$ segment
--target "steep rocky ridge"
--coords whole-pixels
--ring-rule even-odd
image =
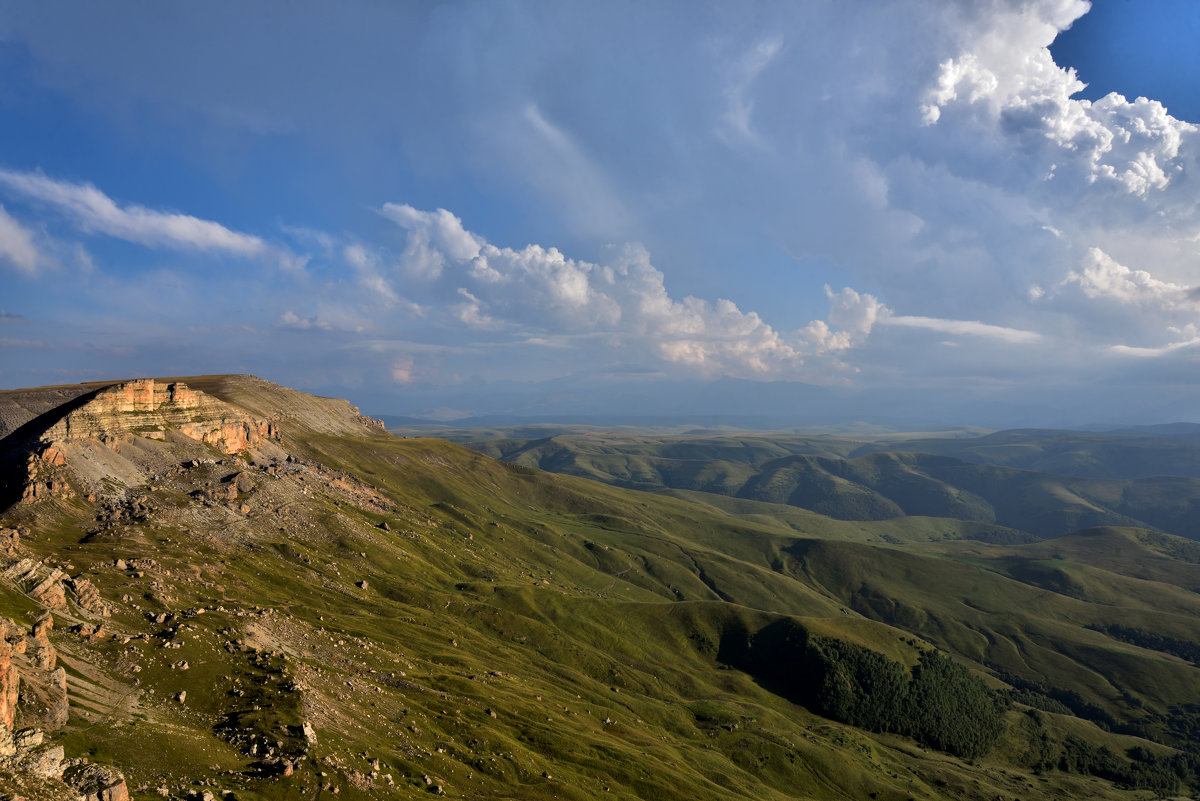
[[[187,382],[191,387],[205,392],[260,417],[301,426],[307,431],[346,436],[359,436],[384,432],[384,427],[381,421],[362,415],[359,409],[344,399],[318,396],[289,388],[249,375],[222,375],[176,379]]]
[[[333,435],[367,434],[383,430],[381,424],[366,417],[344,400],[317,397],[287,389],[253,377],[233,375],[195,378],[192,386],[179,379],[152,379],[6,392],[0,399],[0,411],[9,430],[0,459],[4,488],[0,502],[11,502],[14,496],[31,503],[46,498],[68,499],[78,493],[111,497],[114,491],[147,482],[189,454],[203,459],[207,449],[196,449],[196,443],[226,455],[249,451],[260,458],[279,461],[288,455],[280,446],[280,424]]]
[[[260,418],[296,421],[312,430],[345,435],[361,434],[370,429],[382,429],[382,423],[360,414],[359,410],[344,399],[321,397],[298,391],[249,375],[232,374],[226,375],[171,377],[154,379],[160,388],[176,382],[224,401]],[[0,440],[44,414],[67,411],[74,403],[120,384],[131,384],[137,382],[116,380],[13,390],[0,390]]]
[[[83,405],[70,411],[41,434],[38,440],[48,446],[90,439],[106,443],[135,436],[165,440],[169,431],[176,431],[183,436],[210,445],[226,453],[234,453],[257,446],[262,440],[277,437],[272,420],[255,419],[210,395],[190,388],[182,382],[159,382],[152,379],[141,379],[115,385],[98,391]]]
[[[81,396],[90,394],[116,383],[115,381],[107,381],[14,390],[0,390],[0,439],[7,437],[22,426],[44,414],[63,407]]]

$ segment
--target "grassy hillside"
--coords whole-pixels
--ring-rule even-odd
[[[1195,641],[1200,566],[1193,542],[1137,529],[1105,529],[1034,543],[992,523],[927,519],[853,523],[750,499],[648,494],[498,461],[444,441],[330,433],[316,406],[281,422],[277,450],[226,455],[180,440],[123,447],[153,469],[138,486],[76,487],[77,495],[10,507],[0,524],[28,529],[20,546],[30,558],[92,581],[113,612],[100,620],[74,598],[56,612],[52,637],[68,675],[73,717],[60,737],[69,752],[120,767],[137,799],[225,789],[255,799],[421,797],[433,792],[461,798],[826,799],[1141,797],[1133,786],[1175,788],[1200,743],[1186,716],[1200,704],[1200,673],[1176,651]],[[27,625],[38,606],[24,587],[0,580],[0,613]],[[259,414],[288,405],[260,387],[244,405]],[[241,402],[237,383],[213,388],[232,404]],[[962,536],[989,532],[991,544]]]

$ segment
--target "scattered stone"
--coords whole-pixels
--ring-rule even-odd
[[[187,695],[186,691],[179,691],[175,697],[175,701],[182,704],[186,702]]]

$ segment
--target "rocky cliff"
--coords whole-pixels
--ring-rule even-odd
[[[112,385],[73,399],[59,418],[49,422],[41,432],[28,432],[32,441],[27,449],[19,499],[25,502],[74,497],[80,484],[86,492],[94,492],[96,480],[105,476],[124,477],[124,485],[140,483],[165,454],[157,452],[147,442],[199,443],[229,455],[252,450],[279,438],[277,425],[274,419],[256,417],[208,393],[190,388],[184,382],[140,379]]]
[[[165,383],[154,379],[139,379],[103,389],[82,406],[68,413],[43,433],[40,440],[52,447],[55,443],[90,439],[109,442],[132,436],[163,440],[169,430],[177,430],[184,436],[213,446],[225,453],[236,453],[256,446],[262,439],[276,436],[275,424],[269,420],[256,419],[228,404],[203,392],[197,391],[180,382]]]

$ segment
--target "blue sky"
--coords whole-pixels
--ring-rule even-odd
[[[413,2],[377,3],[44,4],[0,1],[0,387],[15,387],[139,375],[249,372],[303,389],[350,397],[372,413],[665,416],[677,411],[828,422],[839,417],[925,424],[1044,425],[1200,419],[1196,388],[1200,249],[1196,3],[1056,0],[702,3]]]

